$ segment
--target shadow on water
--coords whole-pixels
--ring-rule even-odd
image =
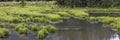
[[[57,27],[60,29],[67,29],[65,30],[59,30],[55,33],[54,34],[50,34],[44,39],[47,40],[120,40],[119,37],[120,39],[120,35],[119,35],[113,31],[112,31],[108,28],[104,28],[102,23],[100,23],[92,24],[87,21],[83,20],[80,20],[72,18],[68,20],[69,19],[66,20],[65,18],[62,23],[57,24],[53,25]],[[37,32],[34,32],[30,31],[28,35],[28,36],[21,35],[14,30],[13,29],[9,29],[11,30],[11,34],[10,37],[1,39],[0,40],[39,40],[37,37]],[[82,30],[79,30],[80,29]]]

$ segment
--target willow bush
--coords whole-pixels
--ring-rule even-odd
[[[116,6],[120,6],[120,2],[119,4],[120,0],[56,0],[56,3],[60,5],[73,7],[107,7]]]

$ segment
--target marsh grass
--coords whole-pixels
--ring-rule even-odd
[[[3,28],[7,25],[5,23],[0,23],[0,28]]]
[[[49,33],[53,33],[57,31],[57,28],[51,25],[48,25],[44,26],[40,26],[41,31],[42,29],[46,29]]]
[[[93,12],[104,13],[111,13],[112,11],[112,13],[116,12],[120,12],[120,9],[114,8],[109,8],[105,9],[107,8],[101,9],[103,8],[99,9],[101,8],[96,9],[98,8],[89,10],[89,12]]]
[[[45,29],[43,29],[38,32],[38,37],[39,39],[43,39],[48,35],[48,31]]]
[[[2,38],[6,36],[9,36],[10,35],[10,31],[8,29],[4,28],[0,28],[0,38]]]
[[[15,28],[15,30],[19,32],[21,34],[28,34],[29,30],[26,24],[25,23],[28,22],[33,22],[44,23],[49,24],[51,22],[58,22],[62,20],[62,18],[69,17],[67,18],[71,17],[75,17],[74,18],[85,20],[83,19],[89,19],[90,22],[95,22],[100,21],[104,23],[105,24],[110,24],[116,22],[115,25],[114,23],[116,29],[120,30],[120,24],[119,22],[120,20],[117,19],[117,23],[116,20],[115,21],[113,17],[105,17],[107,16],[103,17],[90,17],[88,13],[90,12],[88,11],[97,12],[109,12],[107,13],[112,12],[120,12],[119,9],[115,8],[114,10],[114,8],[112,9],[108,8],[110,9],[98,8],[74,8],[62,7],[58,7],[58,5],[55,5],[47,3],[47,5],[45,2],[45,4],[42,2],[37,3],[37,4],[34,2],[36,6],[26,6],[23,8],[16,6],[8,6],[0,7],[0,20],[4,22],[12,23],[16,22],[14,23],[18,22],[16,23],[20,23],[22,24],[18,24]],[[40,29],[38,33],[38,37],[39,39],[43,39],[50,33],[55,33],[57,30],[57,28],[53,26],[49,25],[44,26],[40,27]],[[34,26],[31,27],[30,30],[37,31],[38,31],[39,28],[38,27],[34,25]],[[1,30],[0,28],[0,37],[4,37],[4,34]],[[33,4],[30,2],[30,3],[25,4],[27,5],[35,5]],[[10,28],[11,26],[13,29],[14,25],[15,24],[10,24]],[[4,27],[2,23],[2,26],[1,25],[1,24],[0,23],[0,27],[3,27]],[[14,4],[19,5],[21,4],[17,4],[16,3]],[[12,3],[7,3],[10,4]],[[22,23],[23,21],[24,23]]]
[[[46,18],[49,20],[50,20],[54,22],[54,21],[57,22],[55,21],[60,21],[62,17],[60,15],[54,14],[49,14],[45,16],[47,17]]]
[[[17,27],[15,27],[16,31],[17,31],[21,34],[28,34],[29,31],[26,24],[24,23],[20,23],[22,24],[17,25]]]
[[[46,25],[45,30],[46,28],[48,32],[53,33],[57,31],[57,28],[53,26],[49,25]]]
[[[78,19],[88,19],[89,16],[88,13],[87,13],[83,11],[73,11],[73,16]]]
[[[32,26],[31,24],[30,29],[33,31],[38,31],[39,29],[37,25]]]
[[[98,19],[104,23],[105,24],[110,24],[115,22],[115,19],[112,17],[99,17]]]
[[[97,17],[89,17],[89,20],[87,20],[91,23],[95,23],[100,21],[99,20]]]
[[[29,31],[28,28],[19,28],[18,32],[21,34],[28,34]]]
[[[38,22],[43,23],[46,21],[45,18],[41,17],[35,17],[34,20],[34,22]]]
[[[55,33],[57,30],[57,28],[53,26],[49,25],[45,25],[47,26],[40,26],[40,31],[38,33],[38,37],[39,39],[43,39],[50,33]]]
[[[70,14],[66,12],[58,12],[55,14],[59,14],[61,17],[66,18],[67,18],[67,19],[71,17],[71,14]]]
[[[10,23],[10,28],[15,28],[15,24],[14,23]]]

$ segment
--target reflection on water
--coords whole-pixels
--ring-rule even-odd
[[[111,36],[110,40],[120,40],[120,38],[118,34],[115,34]]]
[[[64,22],[56,25],[58,28],[66,28],[66,27],[69,27],[69,28],[81,28],[85,30],[81,30],[81,31],[72,31],[72,30],[69,30],[69,31],[58,31],[57,33],[53,34],[53,36],[51,37],[52,40],[120,40],[119,38],[119,35],[113,31],[110,30],[110,28],[103,28],[102,26],[104,25],[102,23],[98,23],[98,24],[91,24],[89,22],[86,21],[83,21],[83,20],[75,20],[73,21],[73,19],[70,19],[70,20],[64,20]],[[49,40],[48,38],[47,40]],[[48,37],[49,38],[49,37]]]
[[[64,20],[64,22],[63,23],[55,24],[55,26],[57,26],[59,28],[82,28],[83,30],[76,31],[72,30],[62,31],[57,31],[57,32],[53,34],[49,34],[46,38],[45,40],[120,40],[120,34],[118,34],[113,31],[112,31],[108,28],[104,28],[102,27],[102,23],[94,24],[90,24],[90,23],[86,21],[73,19],[68,19],[70,20]],[[39,40],[37,37],[37,32],[29,32],[29,35],[27,36],[22,35],[18,34],[15,30],[11,30],[12,33],[11,34],[9,38],[5,38],[1,39],[0,40]]]

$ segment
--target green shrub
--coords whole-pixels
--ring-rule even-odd
[[[52,21],[60,21],[62,17],[60,15],[54,14],[50,14],[46,15],[48,17],[46,18]]]
[[[43,29],[39,31],[38,34],[38,38],[40,39],[44,39],[48,34],[48,33],[46,29]]]
[[[4,28],[6,26],[5,23],[1,23],[0,26],[2,28]]]
[[[33,31],[38,31],[38,29],[39,31],[38,26],[34,25],[36,26],[30,26],[30,29]]]

